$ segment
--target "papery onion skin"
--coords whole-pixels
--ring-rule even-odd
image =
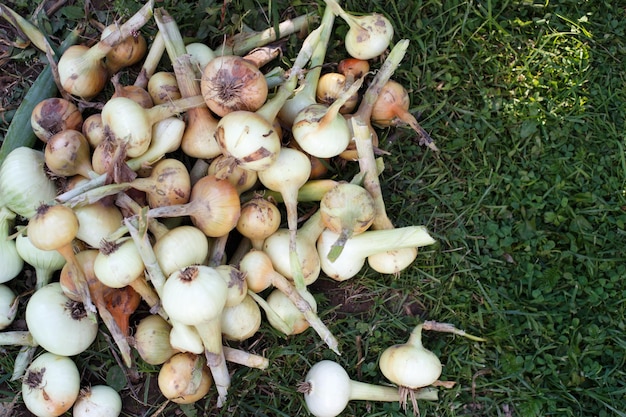
[[[65,99],[55,97],[42,100],[35,107],[31,115],[31,125],[36,136],[45,143],[52,136],[66,129],[81,130],[83,122],[83,118],[81,112],[75,104]]]
[[[224,116],[232,111],[244,110],[252,112],[256,111],[265,103],[268,93],[267,83],[263,74],[255,65],[238,56],[225,55],[214,58],[204,67],[201,82],[201,88],[202,94],[209,109],[219,116]]]

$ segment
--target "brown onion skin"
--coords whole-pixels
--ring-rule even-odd
[[[233,111],[244,110],[253,112],[257,110],[265,103],[268,93],[267,83],[262,72],[252,63],[238,56],[222,56],[214,59],[205,66],[201,81],[201,91],[209,109],[219,116],[223,116]]]
[[[80,111],[76,105],[66,99],[53,97],[40,101],[35,107],[31,115],[31,125],[36,136],[45,143],[50,137],[66,129],[77,130],[81,130],[83,122],[83,117]]]

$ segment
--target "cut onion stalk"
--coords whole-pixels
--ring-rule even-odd
[[[338,348],[338,342],[327,327],[320,319],[317,315],[313,307],[309,302],[293,285],[289,280],[275,270],[270,259],[265,252],[257,250],[250,250],[240,261],[239,268],[245,275],[248,289],[255,293],[259,293],[272,286],[285,294],[285,295],[295,307],[304,317],[310,326],[317,332],[320,337],[335,353],[340,354]]]
[[[36,213],[29,221],[28,226],[28,237],[33,245],[42,250],[57,250],[65,259],[81,301],[84,305],[86,310],[92,317],[96,310],[95,306],[92,301],[85,276],[75,256],[72,243],[75,238],[79,226],[77,217],[71,208],[61,205],[53,205],[43,204],[39,206]]]
[[[182,98],[189,97],[203,94],[200,83],[197,78],[191,55],[188,52],[176,23],[172,17],[163,9],[156,9],[155,14],[155,20],[162,35],[168,55],[172,64],[178,88]],[[214,136],[218,122],[213,116],[207,107],[197,107],[186,111],[187,127],[184,133],[181,146],[186,154],[193,157],[210,159],[220,155],[221,151]],[[213,61],[212,57],[209,62]]]
[[[315,94],[324,62],[328,44],[331,35],[335,17],[333,11],[327,7],[324,11],[321,22],[322,30],[319,41],[312,54],[309,64],[309,69],[305,76],[303,86],[295,91],[293,96],[285,101],[278,114],[278,119],[286,126],[292,126],[297,115],[300,111],[309,106],[316,103]]]
[[[236,226],[237,230],[244,236],[250,239],[252,246],[256,249],[261,250],[264,240],[279,229],[281,221],[281,216],[280,211],[276,205],[267,199],[260,197],[256,197],[242,204],[241,209],[241,214]]]
[[[307,36],[293,65],[286,81],[280,86],[276,95],[255,112],[241,110],[229,113],[220,119],[216,132],[216,138],[223,152],[228,158],[227,164],[239,165],[243,168],[261,172],[275,162],[281,149],[281,140],[273,123],[280,109],[296,87],[299,75],[309,59],[320,38],[321,27],[318,27]]]
[[[31,125],[36,136],[43,142],[47,142],[50,137],[66,129],[81,130],[83,119],[81,112],[75,104],[70,101],[63,98],[52,97],[43,100],[36,104],[31,114]]]
[[[87,100],[91,99],[101,92],[109,78],[109,74],[103,58],[118,44],[138,30],[151,19],[154,0],[149,0],[139,11],[116,30],[90,48],[85,45],[74,45],[68,48],[61,56],[58,63],[58,70],[60,82],[63,88],[69,93]]]
[[[435,152],[439,151],[432,138],[420,125],[412,114],[408,111],[410,104],[410,99],[407,90],[399,83],[393,80],[389,80],[382,88],[376,101],[373,106],[371,115],[372,123],[377,126],[382,127],[405,125],[409,126],[419,135],[419,144],[423,146],[427,146]]]
[[[177,271],[167,279],[163,288],[162,304],[164,309],[172,319],[196,328],[203,342],[208,365],[213,376],[218,393],[218,408],[223,405],[227,397],[230,384],[230,375],[227,368],[222,347],[220,317],[225,304],[227,292],[227,286],[224,280],[214,268],[202,265],[188,267]]]
[[[303,393],[308,410],[314,417],[334,417],[340,415],[347,406],[349,401],[357,400],[370,401],[399,402],[401,399],[397,389],[393,387],[370,384],[352,380],[343,367],[336,362],[329,360],[323,360],[312,366],[306,375],[305,380],[298,385],[298,392]],[[437,390],[424,389],[416,392],[415,399],[434,401],[438,400]]]
[[[150,46],[139,73],[133,85],[147,90],[149,80],[155,72],[161,60],[162,56],[165,51],[165,46],[161,32],[157,32],[154,37]]]
[[[341,253],[345,244],[346,240],[368,229],[374,221],[375,213],[375,205],[373,200],[369,193],[362,187],[358,185],[349,183],[341,183],[325,194],[320,203],[320,209],[322,220],[326,228],[339,235],[338,240],[333,244],[328,256],[328,261],[334,262]]]
[[[328,254],[339,237],[339,235],[327,229],[320,235],[317,244],[322,271],[329,277],[338,281],[343,281],[353,277],[363,268],[368,256],[378,253],[391,251],[404,248],[415,248],[436,243],[423,226],[408,226],[400,228],[381,230],[368,230],[358,235],[354,235],[345,241],[343,252],[333,261],[328,260]]]
[[[385,52],[389,46],[394,34],[393,26],[389,20],[381,14],[375,13],[358,16],[349,13],[342,9],[339,4],[334,0],[326,0],[327,6],[332,8],[336,15],[340,16],[350,27],[345,37],[345,47],[347,51],[352,57],[364,60],[376,58]]]

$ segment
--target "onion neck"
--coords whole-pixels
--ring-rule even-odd
[[[350,385],[350,400],[363,400],[368,401],[391,402],[399,402],[401,398],[397,387],[377,385],[351,380]]]
[[[405,248],[420,247],[429,245],[436,242],[429,234],[424,226],[408,226],[394,229],[376,230],[370,230],[354,236],[348,241],[346,247],[352,247],[349,251],[352,258],[359,255],[365,258],[370,255]]]

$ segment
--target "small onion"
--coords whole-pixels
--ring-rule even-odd
[[[0,284],[0,330],[2,330],[9,326],[14,320],[17,314],[16,295],[11,288],[4,284]]]
[[[31,114],[31,125],[36,136],[45,143],[50,137],[66,129],[80,130],[83,123],[83,118],[81,112],[75,104],[66,99],[53,97],[42,100],[35,106]]]
[[[80,390],[78,398],[74,404],[72,412],[73,417],[116,417],[120,415],[122,410],[122,401],[118,392],[113,388],[107,385],[93,385],[95,386],[86,387]]]
[[[212,378],[203,356],[187,352],[188,353],[177,353],[161,366],[158,376],[158,386],[164,396],[173,402],[180,404],[190,404],[196,402],[207,394],[212,384]]]

